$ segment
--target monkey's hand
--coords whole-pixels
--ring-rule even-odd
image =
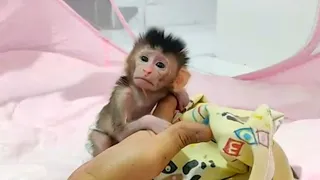
[[[133,134],[141,130],[150,130],[157,134],[161,132],[167,128],[171,125],[171,123],[167,121],[152,115],[146,115],[141,118],[137,120],[125,124],[125,125],[121,130],[114,134],[115,139],[120,142],[121,141],[132,134]]]
[[[167,121],[152,115],[146,115],[140,119],[141,122],[143,127],[147,130],[151,130],[155,133],[157,134],[163,131],[168,128],[171,124],[171,123]]]
[[[188,104],[190,100],[189,97],[188,92],[187,94],[186,90],[181,90],[183,91],[175,92],[174,94],[177,99],[178,103],[178,108],[182,113],[185,109],[185,108]]]

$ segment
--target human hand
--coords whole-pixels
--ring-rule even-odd
[[[173,157],[183,148],[189,144],[209,141],[213,138],[210,128],[204,125],[192,122],[186,122],[182,121],[171,126],[164,131],[156,135],[150,131],[140,131],[130,136],[118,144],[106,150],[87,163],[78,168],[69,178],[69,180],[120,180],[129,179],[150,180],[159,175]]]

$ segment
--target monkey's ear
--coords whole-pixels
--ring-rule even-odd
[[[173,83],[173,90],[175,91],[179,91],[183,89],[186,85],[191,75],[189,71],[186,69],[188,68],[182,67],[179,71],[175,80]]]

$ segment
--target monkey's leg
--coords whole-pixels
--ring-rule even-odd
[[[89,134],[89,141],[91,141],[92,145],[92,156],[94,157],[96,156],[116,143],[112,140],[112,138],[107,135],[94,130]]]

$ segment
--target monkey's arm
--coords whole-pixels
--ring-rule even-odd
[[[152,115],[146,115],[135,121],[128,123],[124,126],[122,130],[118,131],[115,135],[115,140],[116,138],[119,142],[121,141],[127,137],[141,130],[150,130],[157,134],[169,127],[171,124],[171,123],[165,120],[164,120]]]
[[[155,133],[159,133],[170,125],[170,123],[166,121],[151,115],[146,115],[136,120],[131,119],[136,116],[133,112],[133,108],[137,106],[135,103],[134,98],[131,87],[120,87],[115,90],[110,99],[110,105],[108,111],[110,115],[111,122],[112,130],[111,132],[107,132],[119,142],[134,133],[141,130],[151,130],[155,132]],[[133,120],[131,123],[127,121]]]

